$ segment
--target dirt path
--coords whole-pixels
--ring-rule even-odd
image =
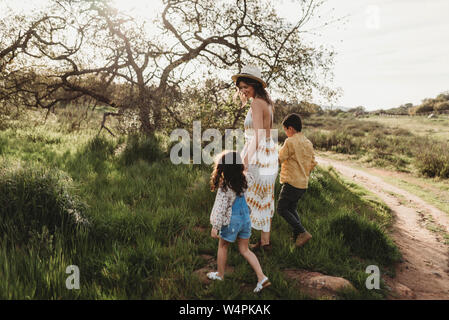
[[[332,166],[346,178],[353,181],[374,193],[390,207],[395,217],[391,232],[391,237],[401,251],[404,261],[396,266],[396,276],[393,280],[385,276],[384,281],[395,290],[398,299],[449,299],[449,246],[444,243],[442,234],[449,234],[449,216],[416,196],[385,182],[379,177],[353,168],[342,162],[321,157],[317,157],[318,162],[322,167]],[[426,226],[429,221],[438,228],[438,232],[430,231]]]

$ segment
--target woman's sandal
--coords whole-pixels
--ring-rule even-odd
[[[222,281],[223,279],[222,277],[218,276],[218,272],[209,272],[208,274],[207,272],[207,277],[212,280],[218,280]]]
[[[266,276],[262,281],[258,282],[256,288],[254,290],[255,293],[257,293],[261,291],[263,289],[271,285],[271,283],[270,283],[268,278]]]

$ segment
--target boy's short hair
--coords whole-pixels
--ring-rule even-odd
[[[301,118],[299,114],[293,113],[294,114],[290,114],[285,117],[282,123],[286,128],[291,127],[293,127],[297,132],[301,132],[302,130],[302,122]]]

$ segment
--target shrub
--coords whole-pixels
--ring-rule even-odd
[[[334,133],[337,143],[333,149],[335,151],[340,153],[351,154],[356,154],[360,149],[360,144],[357,138],[352,137],[349,133],[345,132],[341,132],[336,134]]]
[[[86,205],[72,194],[71,181],[67,176],[60,172],[38,167],[28,166],[23,168],[19,167],[12,169],[0,169],[0,234],[5,235],[14,242],[24,243],[33,238],[42,236],[49,239],[54,234],[59,231],[66,235],[71,235],[81,226],[89,224],[85,216]]]
[[[365,132],[363,130],[356,128],[351,128],[353,129],[349,129],[351,130],[349,131],[352,136],[357,137],[363,137],[365,136]]]
[[[390,133],[394,136],[411,136],[412,134],[409,130],[402,128],[392,128],[392,133]]]
[[[444,92],[438,95],[435,100],[438,101],[443,101],[441,102],[448,101],[449,101],[449,91],[445,91],[447,92]]]
[[[7,146],[8,142],[8,141],[5,137],[1,136],[0,137],[0,155],[3,154],[3,153]]]
[[[307,134],[307,136],[314,146],[314,147],[318,149],[336,151],[334,152],[349,154],[356,154],[360,149],[361,145],[359,139],[352,137],[349,133],[345,132],[336,132],[324,133],[315,130]]]
[[[155,136],[147,136],[139,134],[129,135],[127,142],[126,147],[122,154],[122,159],[126,165],[130,165],[139,159],[144,160],[148,162],[152,162],[160,160],[164,158],[165,154],[161,148],[161,141]]]
[[[307,135],[308,138],[312,143],[314,147],[314,148],[327,150],[328,148],[327,134],[324,133],[317,130],[312,130],[314,131],[310,131]]]
[[[388,153],[387,150],[389,146],[389,144],[386,138],[386,135],[385,135],[377,131],[373,133],[368,135],[367,138],[365,142],[365,148],[371,152],[375,154],[382,153]]]
[[[278,142],[280,143],[284,143],[287,138],[287,136],[284,130],[283,129],[279,129],[281,130],[278,130]]]
[[[109,156],[113,154],[114,150],[114,145],[112,142],[101,136],[97,136],[92,139],[88,141],[88,142],[84,148],[83,153],[88,153],[91,157],[105,161]]]
[[[424,141],[423,143],[419,144],[418,148],[419,152],[416,152],[416,157],[415,164],[421,174],[430,177],[449,178],[449,146],[447,143]]]
[[[442,111],[449,110],[449,101],[443,101],[445,102],[440,102],[436,103],[434,108],[436,112],[437,111]]]
[[[74,179],[84,179],[93,172],[97,174],[107,172],[106,160],[111,157],[114,151],[114,143],[102,136],[96,136],[80,147],[73,157],[67,158],[67,165],[65,169],[69,172]]]
[[[414,108],[413,107],[414,114],[417,114],[430,112],[434,111],[434,107],[433,104],[429,103],[424,103],[426,104],[423,104]]]

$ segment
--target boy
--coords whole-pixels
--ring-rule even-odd
[[[307,190],[309,177],[312,170],[316,165],[312,143],[302,134],[302,122],[299,114],[290,114],[283,119],[283,128],[288,138],[285,141],[279,152],[279,160],[281,165],[280,182],[282,185],[278,201],[278,205],[277,212],[292,226],[296,246],[300,247],[312,238],[311,234],[305,230],[300,221],[297,210],[298,202]]]

